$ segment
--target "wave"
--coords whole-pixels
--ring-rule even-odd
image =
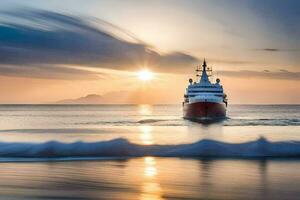
[[[0,130],[0,133],[28,133],[39,134],[50,133],[54,133],[61,134],[59,133],[66,134],[71,134],[84,133],[88,134],[99,133],[103,133],[107,132],[107,130],[103,128],[95,128],[91,129],[83,128],[52,128],[40,129],[36,128],[38,129],[8,129]],[[112,132],[112,130],[109,130],[109,132]]]
[[[73,123],[76,125],[108,125],[121,126],[126,125],[130,126],[134,126],[146,124],[158,126],[174,126],[183,125],[183,121],[184,122],[181,118],[177,119],[145,119],[134,121],[136,120],[129,120],[111,121],[93,121],[85,122]]]
[[[145,120],[141,120],[137,121],[137,123],[142,124],[154,123],[168,121],[172,121],[174,120],[160,119],[143,119]]]
[[[300,119],[274,119],[263,118],[259,119],[229,119],[225,121],[224,122],[224,126],[300,126]]]
[[[300,158],[300,141],[293,141],[271,142],[262,137],[257,140],[244,143],[240,143],[236,144],[223,142],[212,140],[201,140],[195,143],[190,144],[168,145],[141,145],[132,143],[125,139],[121,138],[108,141],[92,142],[84,142],[64,143],[56,141],[51,141],[43,143],[14,143],[4,142],[0,143],[0,161],[4,161],[7,159],[13,160],[19,158],[46,159],[66,159],[73,158],[78,160],[92,158],[109,158],[132,157],[147,156],[170,157],[226,157],[249,158],[276,157],[295,157]]]
[[[249,119],[227,118],[226,118],[222,120],[215,120],[209,121],[205,120],[193,121],[192,119],[192,122],[202,124],[220,124],[226,126],[300,126],[300,119],[291,118],[289,119],[273,119],[269,118]],[[124,126],[124,125],[129,126],[149,125],[156,126],[188,126],[187,122],[191,121],[189,120],[185,120],[181,118],[169,119],[161,119],[149,118],[151,119],[133,120],[108,121],[95,121],[83,122],[75,123],[75,125],[103,125]]]

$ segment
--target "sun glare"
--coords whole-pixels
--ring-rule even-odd
[[[153,73],[147,70],[143,70],[139,72],[138,73],[138,77],[139,79],[144,81],[148,81],[153,79]]]

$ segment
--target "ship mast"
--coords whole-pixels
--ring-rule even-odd
[[[205,58],[202,65],[202,69],[201,70],[199,64],[196,69],[196,75],[198,79],[198,81],[201,83],[210,83],[209,78],[210,74],[206,73],[208,72],[211,72],[211,69],[208,68],[206,63]],[[199,81],[199,77],[200,77],[200,81]]]

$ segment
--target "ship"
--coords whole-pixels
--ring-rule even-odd
[[[205,59],[204,59],[202,67],[198,65],[196,68],[196,79],[194,82],[192,78],[189,79],[189,84],[185,91],[183,105],[183,114],[185,119],[196,120],[215,120],[222,119],[226,118],[227,102],[228,102],[226,94],[225,94],[219,78],[216,79],[215,83],[211,83],[210,79],[212,75],[212,68],[207,66]]]

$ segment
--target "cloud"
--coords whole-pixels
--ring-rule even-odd
[[[210,62],[226,64],[237,65],[244,65],[254,63],[253,61],[245,60],[232,60],[216,58],[210,58],[209,61]]]
[[[271,79],[275,79],[292,80],[300,80],[300,72],[291,72],[286,70],[274,71],[265,70],[263,71],[254,71],[246,70],[242,70],[240,71],[219,71],[219,73],[225,76],[233,77],[246,78],[254,77]]]
[[[267,48],[263,49],[260,50],[264,51],[272,51],[270,52],[274,51],[272,52],[280,51],[280,49],[272,48]]]
[[[173,72],[184,66],[191,66],[198,61],[196,57],[180,52],[174,52],[166,54],[161,54],[123,29],[102,20],[90,19],[42,10],[27,9],[27,10],[10,11],[2,12],[1,15],[5,16],[0,23],[0,74],[4,75],[27,76],[47,78],[63,78],[59,74],[61,73],[70,75],[67,77],[80,78],[80,74],[85,77],[86,75],[96,77],[97,75],[87,71],[67,68],[63,66],[70,66],[74,65],[122,70],[136,70],[138,66],[147,63],[158,71]],[[34,71],[37,73],[27,73],[27,71]],[[126,39],[122,38],[125,34]]]
[[[4,65],[0,66],[0,73],[2,76],[25,77],[29,77],[27,78],[33,77],[43,79],[63,79],[65,80],[70,79],[87,80],[85,79],[92,80],[99,79],[107,75],[104,73],[97,72],[97,73],[86,70],[84,70],[63,66],[61,66],[40,64],[40,65],[25,66],[11,65]]]
[[[296,52],[300,51],[300,49],[286,49],[272,48],[265,48],[261,49],[254,49],[255,51],[259,51],[274,52]]]

